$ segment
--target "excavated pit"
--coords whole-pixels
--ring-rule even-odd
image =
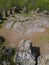
[[[30,47],[32,55],[35,57],[36,64],[34,65],[37,65],[37,61],[39,61],[37,59],[40,55],[40,47],[36,47],[31,45]]]

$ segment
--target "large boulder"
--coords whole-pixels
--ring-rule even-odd
[[[48,15],[49,15],[49,11],[45,10],[44,9],[43,14]]]
[[[28,8],[24,6],[23,9],[22,13],[23,12],[24,13],[28,13]]]
[[[18,46],[17,45],[17,50],[14,58],[14,62],[15,62],[19,65],[35,65],[36,61],[35,63],[35,57],[32,55],[30,47],[32,46],[32,42],[29,40],[30,41],[22,40]]]

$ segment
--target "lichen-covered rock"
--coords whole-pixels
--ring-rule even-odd
[[[48,15],[49,15],[49,11],[45,10],[44,9],[43,14]]]
[[[2,51],[2,55],[8,57],[9,57],[13,55],[13,49],[8,47],[5,47]]]
[[[42,57],[38,57],[38,65],[49,65],[49,55],[46,55]]]
[[[9,31],[12,27],[15,21],[15,18],[11,17],[7,19],[9,20],[6,21],[6,24],[1,28],[9,29]]]
[[[3,60],[2,65],[11,65],[11,62],[8,60],[4,61]]]
[[[36,61],[35,63],[35,58],[31,53],[31,49],[30,48],[32,44],[33,43],[29,40],[30,41],[22,40],[18,46],[17,45],[17,50],[14,58],[14,62],[18,63],[16,64],[25,65],[35,65]]]

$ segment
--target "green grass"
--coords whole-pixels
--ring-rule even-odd
[[[22,16],[28,17],[26,16],[31,16],[31,13],[22,13]]]
[[[1,22],[3,23],[0,24],[0,29],[2,29],[2,27],[5,23],[5,20]]]
[[[32,37],[33,43],[41,44],[44,43],[49,43],[49,28],[46,28],[46,31],[42,33],[39,32],[37,33]]]

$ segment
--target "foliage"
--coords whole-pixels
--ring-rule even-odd
[[[22,8],[25,6],[29,9],[29,10],[38,8],[39,7],[40,8],[49,10],[49,0],[0,0],[0,10],[7,9],[12,8],[10,7],[16,6]]]

